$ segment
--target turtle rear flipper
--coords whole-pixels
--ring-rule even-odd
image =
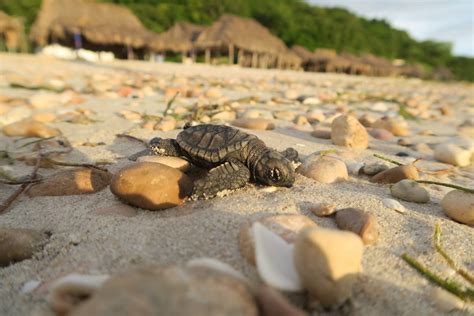
[[[230,160],[210,170],[206,176],[196,181],[194,185],[193,195],[199,198],[203,197],[208,198],[216,196],[220,192],[226,190],[234,190],[243,187],[250,180],[250,171],[244,164],[236,160]]]

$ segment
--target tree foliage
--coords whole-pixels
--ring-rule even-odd
[[[140,0],[98,0],[104,2],[111,2],[124,5],[130,8],[151,31],[161,32],[167,29],[177,21],[188,21],[199,24],[209,25],[224,13],[230,13],[242,16],[254,18],[267,27],[276,35],[280,37],[288,46],[298,44],[313,50],[318,47],[333,48],[340,52],[346,52],[358,54],[368,53],[393,59],[398,58],[404,59],[411,63],[423,64],[431,68],[439,66],[449,66],[458,79],[474,81],[474,72],[470,71],[474,62],[474,58],[458,57],[453,57],[451,53],[451,44],[429,40],[420,42],[411,38],[407,32],[392,28],[387,21],[378,19],[368,19],[359,17],[344,8],[324,8],[311,5],[302,0]],[[0,8],[9,14],[24,16],[26,25],[28,30],[33,22],[41,0],[1,0]]]

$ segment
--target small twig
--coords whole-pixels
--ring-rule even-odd
[[[466,289],[460,284],[452,280],[446,279],[443,280],[442,278],[431,271],[429,269],[413,258],[406,254],[402,254],[401,258],[405,261],[427,279],[434,283],[438,285],[447,291],[457,296],[465,301],[474,301],[474,289]]]
[[[467,192],[468,193],[474,193],[474,189],[468,188],[453,184],[441,182],[424,180],[415,180],[416,182],[421,183],[431,184],[443,186],[452,188]]]
[[[0,204],[0,214],[1,214],[6,211],[11,204],[32,184],[30,183],[24,183],[15,191],[6,200]],[[39,152],[37,157],[36,164],[32,172],[29,177],[30,180],[36,180],[37,176],[37,173],[40,167],[42,161],[44,157],[45,157],[43,153]]]
[[[26,147],[26,146],[37,143],[48,140],[55,138],[57,136],[51,136],[51,137],[36,139],[38,140],[31,141],[24,144],[19,147],[20,148]]]
[[[466,280],[473,285],[474,285],[474,275],[469,272],[462,267],[450,257],[444,249],[441,244],[441,228],[439,223],[438,222],[435,226],[434,234],[433,236],[433,240],[435,248],[440,255],[446,260],[449,266],[453,269]]]
[[[103,171],[108,171],[107,169],[93,164],[81,163],[76,163],[57,161],[50,158],[46,157],[45,160],[50,163],[56,165],[60,166],[75,167],[80,167],[97,169]]]
[[[16,185],[29,184],[36,183],[41,181],[40,179],[30,180],[32,179],[24,180],[19,180],[15,179],[17,180],[4,181],[6,180],[0,180],[1,185],[2,184],[9,185]]]
[[[403,164],[399,162],[383,156],[378,154],[373,154],[374,156],[378,158],[394,164],[400,166],[404,165]]]
[[[174,102],[176,98],[180,93],[179,91],[177,92],[176,92],[174,96],[168,101],[166,108],[163,114],[163,116],[167,116],[168,113],[172,106],[172,105]]]
[[[124,134],[116,134],[116,137],[122,138],[126,138],[130,140],[140,142],[140,143],[145,145],[147,148],[148,144],[146,141],[145,141],[141,139],[130,135]]]

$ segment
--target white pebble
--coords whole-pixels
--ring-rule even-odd
[[[402,214],[406,213],[406,210],[404,206],[397,201],[392,199],[385,199],[383,200],[382,201],[384,206],[388,208],[392,209]]]

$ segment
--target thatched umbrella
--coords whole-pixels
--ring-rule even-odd
[[[242,60],[246,55],[251,54],[252,61],[251,63],[254,68],[258,65],[258,56],[259,54],[270,59],[276,57],[279,63],[284,62],[285,55],[288,51],[287,47],[281,39],[271,34],[269,30],[256,21],[252,19],[229,15],[223,15],[208,28],[201,33],[197,39],[195,44],[196,48],[206,50],[206,62],[210,62],[210,56],[211,50],[226,51],[229,53],[229,62],[233,64],[234,56],[234,49],[238,49],[239,64],[243,64]]]
[[[374,70],[373,66],[369,64],[364,62],[363,59],[357,56],[347,53],[342,53],[340,56],[350,62],[348,73],[351,74],[361,75],[365,75],[369,76],[374,74]]]
[[[82,0],[43,0],[42,7],[32,28],[30,36],[33,41],[40,46],[46,45],[50,37],[57,40],[70,41],[72,34],[79,33],[90,43],[100,46],[125,46],[128,48],[143,48],[154,41],[158,40],[158,36],[146,29],[135,15],[128,9],[119,5]]]
[[[194,47],[194,43],[199,35],[206,27],[186,22],[177,22],[169,29],[166,32],[159,34],[157,40],[150,44],[150,48],[154,51],[161,52],[171,51],[177,53],[182,53],[183,57],[185,56],[187,52],[191,52],[194,60],[194,55],[193,51]]]
[[[298,45],[294,45],[291,49],[293,53],[300,57],[302,66],[305,71],[319,71],[319,66],[317,56],[306,48],[302,46]]]
[[[393,66],[392,62],[387,59],[369,54],[366,54],[361,57],[362,62],[363,62],[373,67],[373,75],[382,76],[392,76],[396,75],[397,71],[395,67]]]
[[[314,53],[314,62],[316,71],[327,72],[333,72],[342,73],[349,72],[350,67],[351,63],[345,58],[338,56],[337,52],[333,49],[317,48]]]
[[[12,17],[8,15],[2,11],[0,11],[0,37],[3,37],[5,39],[5,43],[8,50],[15,50],[19,48],[20,44],[20,40],[23,34],[23,22],[21,18]]]

